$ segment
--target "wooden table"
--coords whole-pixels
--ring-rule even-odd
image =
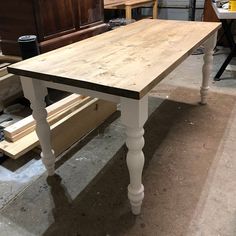
[[[223,63],[221,67],[217,73],[215,77],[215,80],[220,80],[220,78],[225,69],[232,59],[236,54],[236,45],[233,34],[232,35],[231,28],[232,23],[236,18],[236,11],[230,11],[227,9],[217,8],[216,3],[212,3],[212,6],[218,18],[222,23],[223,30],[228,42],[229,46],[231,50],[229,54]]]
[[[211,71],[213,56],[213,49],[215,45],[217,32],[220,23],[174,21],[146,19],[117,29],[56,50],[12,65],[8,69],[10,73],[20,75],[25,97],[30,100],[33,111],[33,116],[36,121],[36,131],[39,138],[42,150],[41,156],[49,175],[54,175],[55,157],[50,143],[50,130],[46,118],[47,114],[44,99],[47,93],[46,87],[49,87],[95,97],[115,102],[121,104],[121,119],[126,128],[127,139],[126,143],[128,148],[127,161],[130,177],[130,183],[128,187],[128,194],[134,214],[139,214],[144,196],[144,189],[141,178],[144,162],[144,155],[142,151],[144,144],[144,131],[143,126],[148,116],[148,93],[155,86],[182,62],[198,47],[203,44],[205,45],[205,52],[203,68],[203,79],[201,89],[201,103],[205,104],[207,95],[209,78]]]
[[[158,11],[158,0],[104,0],[104,8],[107,9],[124,9],[126,13],[126,19],[132,19],[132,9],[140,7],[144,7],[144,6],[152,4],[153,10],[153,19],[157,19]]]

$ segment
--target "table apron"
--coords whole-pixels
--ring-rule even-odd
[[[44,86],[50,88],[57,89],[63,91],[72,92],[70,93],[75,93],[87,96],[92,96],[90,97],[98,98],[116,103],[120,103],[120,97],[118,96],[108,94],[97,91],[81,88],[68,85],[56,83],[55,82],[41,81]]]

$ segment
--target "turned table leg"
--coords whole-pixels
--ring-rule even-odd
[[[207,102],[207,96],[209,88],[209,81],[212,70],[213,60],[213,54],[216,43],[217,35],[217,33],[216,33],[207,40],[204,44],[204,58],[203,56],[204,63],[202,69],[202,77],[203,75],[202,81],[202,85],[200,90],[201,98],[201,104],[206,104]]]
[[[41,158],[42,156],[42,161],[46,168],[48,172],[48,175],[53,175],[55,170],[55,156],[53,151],[51,147],[50,131],[50,127],[47,121],[47,112],[45,108],[46,106],[45,101],[44,101],[47,94],[47,89],[42,85],[41,81],[37,80],[33,80],[29,78],[22,77],[21,80],[24,96],[30,101],[33,112],[32,115],[36,122],[36,132],[42,149]]]
[[[144,197],[144,187],[142,184],[142,172],[144,164],[144,155],[142,151],[144,144],[144,140],[143,136],[144,132],[143,126],[147,119],[148,115],[148,97],[146,96],[140,100],[136,100],[124,98],[121,98],[121,118],[122,122],[126,127],[126,133],[127,137],[126,144],[128,148],[127,159],[127,164],[129,172],[130,178],[130,183],[128,187],[128,197],[130,201],[133,214],[140,214],[141,209],[142,201]]]

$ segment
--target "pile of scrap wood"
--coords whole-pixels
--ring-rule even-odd
[[[47,107],[48,116],[47,119],[50,126],[52,138],[52,146],[55,152],[56,156],[60,154],[70,147],[74,143],[78,141],[82,137],[101,124],[109,116],[116,111],[116,104],[94,98],[86,97],[77,94],[73,94]],[[11,125],[4,129],[4,134],[5,140],[0,143],[0,151],[11,158],[16,159],[39,145],[39,142],[35,130],[35,122],[32,116],[29,116]]]

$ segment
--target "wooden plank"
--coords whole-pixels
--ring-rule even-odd
[[[5,68],[9,65],[11,64],[9,63],[0,63],[0,69]]]
[[[7,67],[2,67],[4,68],[0,68],[0,77],[2,77],[8,74]]]
[[[70,114],[76,110],[81,107],[88,102],[92,100],[92,98],[88,97],[87,97],[83,99],[80,99],[74,103],[67,107],[67,108],[52,115],[47,118],[49,125],[51,125],[55,123],[66,116]],[[18,140],[28,134],[35,130],[35,123],[33,120],[33,124],[27,128],[26,128],[20,132],[19,132],[13,136],[6,138],[7,141],[14,142]]]
[[[11,63],[15,63],[20,61],[23,59],[20,57],[13,56],[7,55],[0,55],[0,63],[5,63],[3,62]]]
[[[10,72],[24,76],[48,81],[52,81],[77,87],[80,87],[119,96],[136,99],[140,99],[145,95],[163,79],[168,74],[182,62],[198,47],[203,43],[220,28],[221,24],[213,22],[199,22],[164,20],[159,20],[145,19],[117,29],[61,48],[15,64],[8,67]]]
[[[4,130],[4,137],[10,141],[14,141],[10,139],[12,139],[20,133],[27,129],[32,127],[35,126],[35,122],[32,116],[33,115],[31,115],[19,121],[8,127]],[[77,102],[78,98],[80,101],[80,95],[74,94],[71,95],[47,107],[46,109],[48,113],[48,118],[54,114],[55,113],[59,112],[61,108],[62,105],[63,107],[64,108],[68,103],[72,103],[76,100]]]
[[[3,105],[8,105],[10,100],[11,102],[13,98],[14,99],[18,98],[23,95],[22,91],[21,84],[19,77],[19,76],[11,74],[7,74],[1,77],[0,78],[0,103],[5,104]]]
[[[97,127],[102,123],[112,114],[117,110],[116,104],[107,101],[95,99],[86,104],[86,108],[81,109],[82,112],[77,112],[78,115],[75,116],[73,115],[66,117],[56,124],[61,128],[53,129],[52,134],[53,139],[52,140],[52,147],[53,147],[57,156],[67,149],[74,143],[78,141],[81,137],[85,135]],[[61,130],[63,130],[63,135],[61,134]]]
[[[89,132],[94,129],[99,125],[110,115],[116,111],[116,105],[113,103],[96,99],[94,99],[83,106],[62,119],[51,126],[52,146],[55,151],[56,155],[58,155],[64,151],[81,138]],[[15,142],[11,142],[5,141],[0,142],[0,150],[6,155],[14,159],[18,158],[30,150],[34,148],[39,145],[38,139],[34,130],[33,132],[27,135]]]
[[[20,83],[20,81],[19,76],[11,74],[7,74],[3,76],[0,76],[0,87],[1,85],[1,84],[6,83],[8,81],[10,81],[11,84],[12,82],[13,84],[14,80]],[[2,86],[1,89],[4,89]]]
[[[91,100],[93,98],[86,97],[88,98],[84,98],[83,96],[77,94],[73,94],[47,107],[46,109],[48,113],[47,121],[48,121],[50,125],[54,124],[55,123],[60,119],[82,106],[87,102]],[[33,115],[31,115],[11,125],[4,129],[4,135],[5,139],[9,141],[14,142],[33,131],[35,128],[35,122],[32,116]]]

